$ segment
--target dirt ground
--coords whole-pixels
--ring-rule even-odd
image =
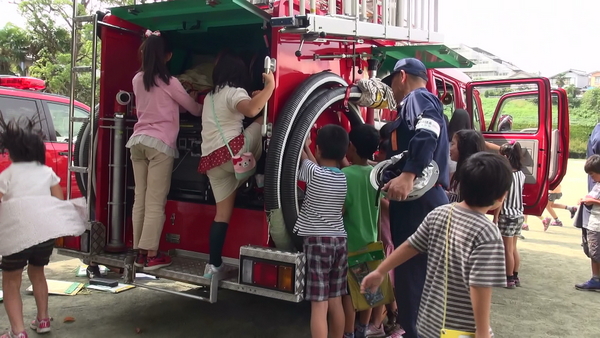
[[[581,247],[581,231],[573,227],[567,211],[557,210],[558,215],[565,225],[563,228],[551,227],[545,233],[539,218],[529,216],[528,221],[531,230],[522,232],[526,239],[519,243],[522,262],[519,276],[523,287],[511,290],[502,289],[494,290],[492,317],[492,325],[497,337],[570,337],[585,338],[600,337],[600,316],[598,312],[600,305],[600,292],[584,292],[575,290],[573,285],[590,279],[590,261],[584,254]],[[587,193],[587,177],[583,170],[584,160],[570,160],[567,174],[562,183],[563,196],[558,203],[572,205]]]
[[[52,333],[46,337],[65,338],[127,337],[190,337],[223,338],[227,337],[260,338],[292,338],[309,337],[309,308],[306,303],[294,304],[234,292],[220,291],[218,304],[210,304],[174,295],[137,288],[117,295],[98,292],[82,293],[76,296],[52,296],[50,300],[51,315],[55,318]],[[565,224],[564,228],[553,227],[544,232],[540,221],[535,217],[529,217],[530,231],[523,233],[526,239],[520,242],[522,265],[520,272],[523,287],[513,290],[495,289],[492,312],[492,325],[497,338],[541,338],[552,337],[595,338],[600,337],[600,293],[576,291],[573,286],[590,278],[589,261],[582,252],[580,245],[580,231],[572,227],[568,212],[558,209],[559,216]],[[573,204],[586,193],[586,178],[581,160],[571,160],[568,173],[562,185],[563,197],[561,203]],[[47,273],[49,278],[71,281],[86,282],[84,278],[74,277],[73,270],[80,263],[76,260],[55,255]],[[32,296],[23,294],[24,312],[27,319],[35,315],[35,303]],[[9,327],[6,313],[0,309],[0,331]],[[185,285],[161,280],[172,289],[183,289]],[[75,322],[63,323],[65,317],[74,317]],[[23,290],[30,285],[24,277]],[[135,333],[139,327],[141,333]]]

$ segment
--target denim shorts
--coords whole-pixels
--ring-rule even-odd
[[[500,215],[498,219],[498,226],[503,237],[512,237],[521,235],[521,231],[524,221],[524,216],[511,217],[503,215]]]
[[[561,198],[563,194],[561,193],[549,193],[548,200],[551,202],[555,201]]]

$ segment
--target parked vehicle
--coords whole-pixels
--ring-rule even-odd
[[[7,121],[14,119],[24,118],[33,119],[38,122],[45,138],[46,152],[46,164],[52,168],[61,180],[60,184],[65,194],[67,190],[68,164],[68,148],[70,143],[68,139],[69,117],[69,98],[62,96],[41,92],[45,87],[45,82],[40,79],[25,77],[1,76],[0,81],[0,114]],[[87,118],[90,110],[88,106],[76,101],[75,106],[75,116],[79,118]],[[8,167],[11,162],[7,153],[1,153],[0,158],[0,172]],[[72,173],[71,178],[73,187],[71,197],[82,197],[76,181],[76,175]],[[84,122],[75,122],[75,128],[80,128]]]
[[[394,112],[360,108],[354,102],[361,92],[353,84],[357,79],[388,74],[398,59],[412,56],[421,59],[429,69],[428,89],[440,97],[450,116],[455,109],[464,108],[471,114],[476,128],[481,130],[490,142],[499,143],[517,139],[527,151],[525,163],[527,176],[525,195],[526,213],[540,215],[546,204],[548,187],[560,182],[565,173],[568,150],[568,112],[564,91],[550,91],[550,82],[544,78],[473,82],[457,68],[472,66],[471,62],[440,43],[444,40],[437,30],[437,0],[430,6],[407,6],[403,0],[389,0],[382,2],[338,1],[336,8],[328,8],[327,3],[298,0],[268,2],[239,0],[203,1],[175,0],[112,8],[107,15],[75,18],[95,22],[102,39],[100,92],[98,119],[81,127],[89,132],[84,139],[71,140],[78,149],[87,149],[97,140],[89,171],[96,188],[92,190],[80,185],[90,199],[94,214],[90,232],[75,245],[65,243],[60,252],[90,262],[123,268],[126,281],[152,288],[134,280],[131,215],[134,182],[125,143],[136,120],[131,80],[140,67],[138,53],[145,29],[157,30],[174,45],[174,53],[169,65],[172,74],[178,75],[199,64],[193,60],[211,60],[224,48],[246,52],[255,84],[251,90],[260,88],[264,57],[276,58],[275,89],[262,118],[266,119],[264,154],[254,179],[240,188],[223,253],[225,263],[232,273],[222,280],[203,278],[209,245],[209,229],[216,209],[207,177],[197,172],[200,150],[200,120],[188,114],[182,115],[178,143],[180,158],[175,162],[160,249],[171,251],[173,265],[151,272],[156,276],[209,287],[207,296],[182,295],[216,303],[218,287],[296,302],[302,301],[304,292],[304,256],[292,231],[302,200],[302,187],[296,180],[301,148],[307,136],[314,136],[321,126],[333,123],[346,127],[394,118]],[[518,131],[496,132],[498,116],[513,108],[516,99],[526,100],[532,109],[514,118],[519,119],[528,114],[526,127]],[[491,106],[479,96],[483,91],[500,87],[512,89]],[[75,172],[87,172],[88,161],[75,152]],[[557,108],[553,110],[552,95],[559,98]],[[559,122],[555,128],[552,123],[553,113]],[[76,73],[86,67],[74,67]]]

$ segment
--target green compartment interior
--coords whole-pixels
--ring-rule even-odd
[[[164,33],[164,35],[173,46],[173,57],[169,63],[169,67],[172,74],[178,74],[191,67],[192,63],[193,55],[217,55],[220,51],[229,50],[245,56],[256,53],[266,53],[267,49],[264,36],[267,35],[267,39],[270,39],[270,32],[262,30],[262,24],[255,24],[251,25],[219,27],[212,28],[205,32],[199,32],[192,34],[173,31]]]
[[[382,76],[392,72],[395,64],[399,60],[405,58],[416,58],[422,61],[427,68],[469,68],[473,66],[472,62],[448,47],[444,45],[415,45],[411,46],[373,47],[373,55],[384,60],[378,73]]]
[[[111,14],[128,21],[151,30],[170,31],[183,31],[187,32],[204,31],[214,27],[233,26],[261,23],[271,18],[269,14],[245,0],[217,0],[215,5],[208,5],[205,0],[178,0],[110,8]]]
[[[154,31],[159,30],[173,46],[173,57],[169,63],[170,73],[179,74],[191,67],[194,55],[215,55],[225,49],[244,54],[245,51],[260,52],[266,50],[264,35],[270,41],[270,31],[262,29],[265,20],[269,20],[270,15],[245,0],[220,0],[213,6],[206,4],[206,0],[178,0],[162,2],[111,8],[111,14],[135,24]]]

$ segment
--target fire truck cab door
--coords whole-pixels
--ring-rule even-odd
[[[549,189],[554,190],[559,185],[566,174],[569,155],[569,147],[570,129],[568,96],[566,91],[562,88],[552,89],[552,122],[551,145],[551,164],[550,162]]]
[[[526,176],[523,198],[526,214],[541,215],[547,203],[550,183],[552,118],[551,88],[547,78],[530,78],[528,79],[516,79],[472,82],[467,84],[466,89],[467,110],[473,117],[476,113],[480,121],[479,125],[474,125],[475,129],[480,129],[487,141],[499,145],[512,141],[519,142],[523,149],[522,169]]]

